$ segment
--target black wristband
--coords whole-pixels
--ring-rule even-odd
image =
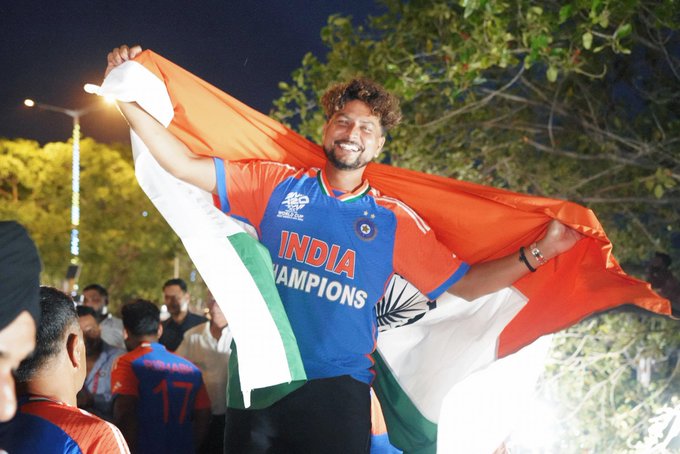
[[[525,254],[525,249],[522,245],[519,250],[519,261],[524,263],[526,266],[532,273],[536,271],[537,270],[533,267],[532,267],[527,258]]]

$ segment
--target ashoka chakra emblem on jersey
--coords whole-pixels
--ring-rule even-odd
[[[368,241],[374,239],[377,233],[377,228],[375,224],[371,219],[367,218],[359,218],[355,224],[355,232],[360,239]]]

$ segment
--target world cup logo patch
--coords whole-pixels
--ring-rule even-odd
[[[365,241],[369,241],[374,239],[377,233],[377,228],[373,220],[369,218],[364,218],[362,217],[357,220],[355,224],[355,232],[359,238]]]

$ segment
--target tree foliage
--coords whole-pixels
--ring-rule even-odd
[[[680,102],[680,5],[675,0],[575,0],[571,2],[514,0],[426,0],[414,1],[382,0],[386,13],[357,25],[348,17],[333,15],[321,35],[329,50],[323,59],[308,53],[289,81],[280,83],[282,94],[271,114],[318,142],[324,118],[316,102],[329,85],[361,74],[381,82],[401,99],[405,122],[390,134],[383,160],[399,166],[533,194],[572,200],[594,209],[616,247],[613,253],[633,270],[640,270],[655,249],[670,253],[680,264],[680,152]],[[618,314],[588,321],[560,335],[553,359],[561,365],[549,368],[546,379],[567,406],[573,397],[572,424],[559,452],[619,452],[643,441],[652,415],[669,402],[669,395],[677,396],[677,366],[673,369],[671,352],[680,345],[676,323],[666,319],[650,319]],[[642,387],[635,375],[637,360],[648,354],[665,373],[653,374],[651,384]],[[668,377],[675,378],[675,386],[669,386]]]
[[[276,101],[274,115],[314,140],[319,140],[323,118],[316,104],[320,94],[333,82],[361,74],[380,81],[401,98],[406,121],[393,133],[384,159],[396,165],[540,195],[565,198],[593,207],[616,241],[627,245],[617,254],[621,260],[636,260],[654,248],[669,250],[680,221],[677,207],[680,201],[678,139],[678,97],[680,41],[676,32],[679,6],[673,1],[616,1],[594,0],[570,2],[494,1],[473,0],[404,2],[385,0],[386,14],[354,27],[350,18],[333,15],[321,35],[329,49],[325,62],[308,53],[290,82],[281,82],[282,96]]]
[[[674,411],[676,419],[680,410],[680,323],[638,312],[618,312],[593,317],[570,329],[556,335],[547,368],[539,388],[539,395],[557,409],[556,439],[548,452],[647,452],[668,453],[680,448],[680,432],[675,428],[674,436],[670,434],[672,420],[666,419],[656,440],[650,429],[655,419],[663,418],[664,412]]]
[[[177,256],[186,268],[191,266],[177,238],[137,184],[128,147],[98,144],[90,138],[80,142],[81,158],[80,201],[81,212],[80,239],[81,285],[97,282],[107,287],[111,295],[113,310],[132,295],[157,300],[162,283],[173,275],[173,262]],[[25,225],[38,246],[43,264],[42,283],[61,287],[70,258],[69,242],[70,238],[71,166],[72,143],[49,143],[42,147],[36,141],[0,139],[0,219],[14,219]]]

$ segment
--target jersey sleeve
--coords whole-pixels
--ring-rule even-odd
[[[435,233],[411,208],[399,202],[395,205],[393,209],[397,217],[397,227],[395,236],[394,257],[394,268],[396,272],[407,280],[431,300],[436,299],[450,287],[463,277],[469,268],[469,265],[460,259],[442,243],[437,240]]]
[[[123,355],[117,359],[112,369],[111,376],[111,389],[112,395],[126,395],[138,397],[138,379],[133,370],[131,361],[127,356],[129,355]]]
[[[217,192],[220,207],[223,212],[244,221],[258,229],[271,194],[279,183],[288,177],[298,172],[294,167],[284,164],[266,161],[233,162],[225,161],[219,158],[214,158],[216,172]]]
[[[194,409],[196,410],[211,409],[211,402],[206,389],[205,384],[201,380],[201,384],[197,392],[194,405]]]

